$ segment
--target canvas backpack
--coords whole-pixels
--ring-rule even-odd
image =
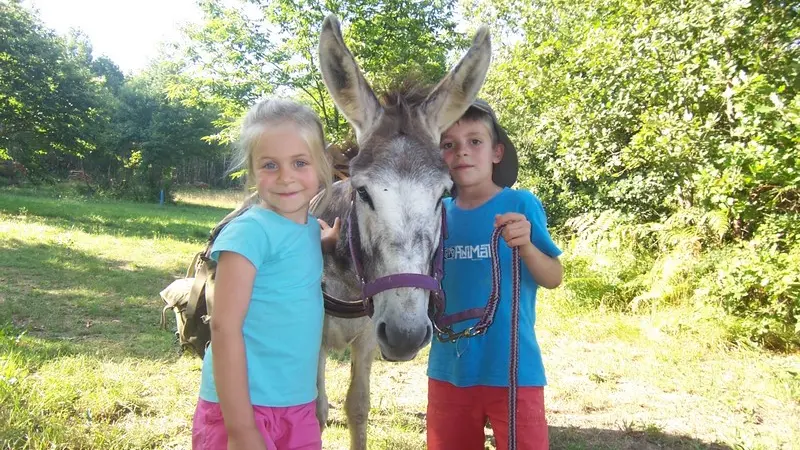
[[[166,304],[162,310],[161,317],[161,327],[167,330],[167,313],[171,308],[175,314],[176,324],[175,335],[182,352],[188,350],[202,359],[211,338],[210,322],[213,310],[216,263],[210,256],[210,251],[215,240],[224,227],[231,221],[245,212],[254,202],[256,196],[251,196],[247,201],[220,221],[212,230],[204,249],[195,254],[184,277],[176,280],[159,293]]]

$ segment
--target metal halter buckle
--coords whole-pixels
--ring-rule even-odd
[[[462,338],[467,338],[479,336],[485,333],[486,328],[482,328],[476,329],[476,326],[469,327],[459,332],[454,332],[452,328],[448,326],[443,329],[437,329],[437,338],[440,342],[447,343],[452,343]]]

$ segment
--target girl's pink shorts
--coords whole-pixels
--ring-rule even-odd
[[[320,426],[315,413],[315,401],[303,405],[286,407],[253,406],[256,424],[264,439],[268,450],[322,450]],[[228,437],[224,424],[221,408],[218,403],[198,399],[193,421],[192,444],[192,450],[226,450]]]

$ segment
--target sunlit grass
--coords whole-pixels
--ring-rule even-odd
[[[240,204],[247,194],[244,190],[231,190],[201,189],[195,188],[181,187],[176,190],[174,197],[177,203],[196,205],[212,206],[222,208],[233,209]]]

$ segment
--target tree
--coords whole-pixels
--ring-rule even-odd
[[[336,13],[346,26],[346,38],[369,79],[379,88],[387,88],[410,73],[415,73],[421,83],[437,81],[447,70],[446,55],[455,48],[464,45],[463,38],[455,34],[452,18],[453,2],[449,0],[363,2],[359,1],[325,2],[311,0],[243,1],[236,7],[227,7],[221,0],[206,0],[201,3],[206,21],[200,26],[187,29],[190,45],[178,50],[188,57],[178,73],[170,82],[170,94],[194,105],[215,104],[223,111],[218,125],[226,126],[226,132],[218,137],[225,143],[235,138],[235,123],[246,109],[263,95],[272,94],[292,96],[312,106],[322,117],[330,141],[342,140],[350,131],[348,124],[337,112],[322,82],[316,59],[319,30],[324,16],[329,13]]]
[[[496,102],[505,122],[522,143],[527,175],[563,210],[560,220],[588,211],[618,208],[644,221],[663,219],[681,207],[693,205],[726,211],[733,221],[755,219],[760,215],[748,202],[764,185],[791,186],[797,179],[797,96],[800,85],[800,48],[796,42],[800,21],[797,8],[782,7],[780,2],[625,2],[610,0],[583,0],[523,4],[513,1],[481,2],[471,9],[494,19],[494,29],[516,28],[521,39],[506,47],[494,65],[484,91]]]
[[[220,147],[204,138],[217,132],[213,122],[219,112],[213,108],[196,108],[167,98],[163,89],[164,75],[158,65],[128,81],[121,87],[115,112],[112,121],[117,139],[113,146],[115,162],[108,162],[113,166],[116,179],[110,186],[117,194],[142,200],[155,200],[162,189],[169,198],[174,171],[187,158],[196,157],[212,159],[222,151]]]
[[[50,169],[63,170],[69,156],[81,158],[96,149],[94,141],[99,130],[98,119],[103,100],[102,88],[93,78],[85,62],[85,53],[68,50],[64,41],[42,26],[36,16],[22,7],[19,0],[0,3],[0,124],[0,156],[14,158],[27,166],[32,176],[45,176]]]
[[[95,75],[103,78],[103,82],[113,95],[118,95],[121,88],[125,82],[125,77],[116,64],[109,58],[105,56],[101,56],[91,62],[91,72]]]
[[[78,169],[89,175],[95,188],[108,189],[115,194],[153,201],[161,189],[169,190],[173,172],[180,161],[188,157],[214,157],[220,149],[202,139],[218,133],[212,122],[220,111],[212,105],[187,105],[167,98],[164,82],[172,73],[170,63],[155,64],[135,79],[127,80],[113,61],[106,57],[93,58],[91,41],[81,31],[73,30],[64,39],[42,26],[34,13],[26,10],[17,0],[0,4],[0,140],[0,158],[12,158],[27,166],[30,174],[38,178],[65,177],[69,170]]]

